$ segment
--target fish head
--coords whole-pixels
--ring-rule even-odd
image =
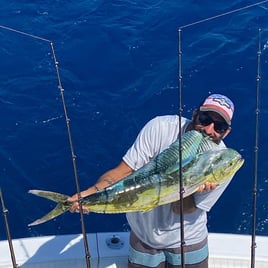
[[[209,157],[207,158],[208,160],[207,166],[209,170],[209,174],[211,175],[207,181],[214,182],[218,184],[219,184],[230,178],[240,169],[244,162],[244,160],[240,154],[235,150],[230,148],[226,148],[217,150],[209,152],[208,153]]]

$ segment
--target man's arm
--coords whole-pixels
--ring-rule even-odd
[[[94,193],[112,184],[129,175],[133,172],[132,168],[129,166],[123,161],[121,161],[119,165],[112,169],[104,173],[97,181],[94,185],[85,190],[80,192],[81,197],[85,197]],[[78,201],[78,194],[76,194],[69,198],[68,197],[68,201],[73,202],[75,202],[69,211],[73,212],[79,209],[79,203],[74,201]]]

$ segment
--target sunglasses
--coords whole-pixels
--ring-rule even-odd
[[[203,112],[199,111],[198,114],[198,119],[199,123],[203,126],[207,126],[211,124],[212,122],[214,125],[214,129],[217,133],[221,134],[225,133],[230,126],[224,121],[216,121],[212,118],[211,118],[207,112]]]

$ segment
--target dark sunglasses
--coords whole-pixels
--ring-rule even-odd
[[[217,133],[221,134],[225,133],[230,126],[224,121],[216,121],[212,118],[211,118],[207,112],[203,112],[199,111],[198,114],[198,119],[199,123],[203,126],[207,126],[211,124],[212,122],[214,125],[214,129]]]

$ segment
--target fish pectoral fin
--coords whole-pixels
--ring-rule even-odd
[[[178,167],[174,165],[175,166],[172,166],[166,169],[164,173],[166,174],[164,175],[169,175],[179,171],[179,168]]]
[[[68,205],[65,203],[59,203],[56,207],[47,214],[41,218],[36,220],[28,225],[29,226],[34,226],[48,221],[64,213],[70,209],[71,203]]]

